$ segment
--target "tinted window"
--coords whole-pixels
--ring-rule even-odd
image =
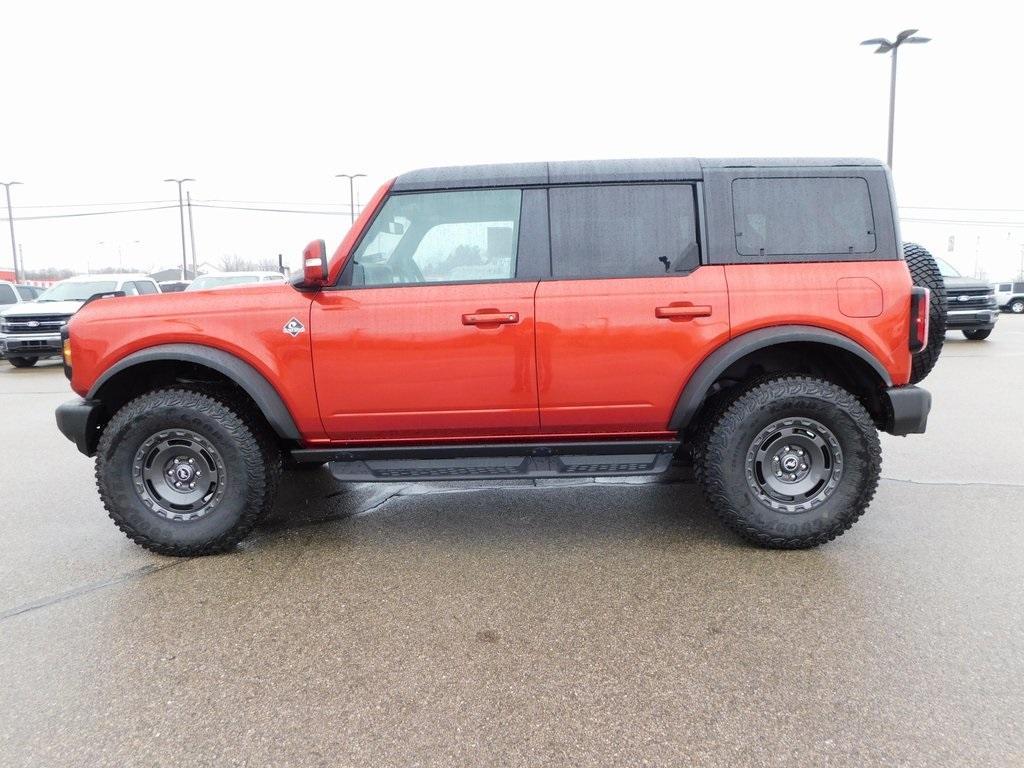
[[[136,283],[132,281],[126,281],[121,286],[120,290],[124,292],[126,296],[131,296],[138,295],[139,292],[136,287]]]
[[[496,189],[395,195],[388,199],[360,244],[353,258],[353,284],[374,286],[439,282],[491,281],[514,278],[515,272],[521,202],[521,190]]]
[[[136,281],[135,286],[139,294],[154,294],[158,292],[155,284],[148,281]]]
[[[554,276],[567,278],[592,277],[656,276],[687,271],[697,266],[699,260],[695,226],[693,186],[687,185],[642,185],[596,186],[553,188],[549,191],[552,267]]]
[[[867,181],[862,178],[738,178],[732,184],[737,254],[748,256],[772,256],[830,254],[834,255],[871,253],[877,249]]]
[[[1000,292],[1012,292],[1013,288],[1012,284],[1008,283],[999,284],[998,289]]]
[[[16,303],[18,299],[12,286],[4,284],[0,284],[0,304],[11,304]]]

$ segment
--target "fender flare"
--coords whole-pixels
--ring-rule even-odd
[[[706,358],[691,376],[680,395],[669,423],[669,428],[678,431],[686,428],[698,411],[712,385],[732,364],[751,353],[768,347],[795,342],[811,342],[828,345],[852,353],[869,365],[888,388],[892,386],[891,376],[879,360],[861,345],[838,333],[813,326],[786,325],[758,329],[733,338],[718,348]]]
[[[199,364],[221,373],[243,389],[252,399],[279,437],[290,440],[300,440],[300,434],[292,417],[280,396],[264,375],[249,364],[232,354],[219,349],[197,344],[167,344],[152,347],[135,352],[124,357],[104,372],[92,386],[86,396],[88,400],[96,399],[102,387],[116,375],[136,365],[158,361],[173,361]]]

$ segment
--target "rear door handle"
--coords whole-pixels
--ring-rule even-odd
[[[656,318],[673,320],[677,319],[684,320],[699,317],[706,317],[712,315],[712,307],[705,305],[699,305],[697,306],[670,306],[656,307],[655,312]]]
[[[519,322],[519,312],[495,312],[489,311],[461,315],[463,325],[490,325],[513,324]]]

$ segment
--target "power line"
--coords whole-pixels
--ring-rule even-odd
[[[169,209],[179,207],[176,205],[165,205],[161,206],[107,211],[97,211],[61,214],[55,214],[32,216],[18,216],[12,218],[16,221],[23,221],[66,218],[106,215],[152,211]],[[10,221],[6,218],[3,218],[2,221]]]
[[[342,215],[349,215],[345,212],[339,211],[323,211],[292,209],[285,209],[261,207],[205,204],[193,202],[195,207],[230,210],[266,212],[300,214],[313,214],[337,216]]]

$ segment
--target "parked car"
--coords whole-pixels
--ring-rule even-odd
[[[1016,314],[1024,314],[1024,282],[1020,281],[1009,281],[1000,283],[995,286],[995,293],[997,305],[1003,310]]]
[[[338,480],[393,482],[657,475],[677,458],[690,459],[712,509],[742,537],[767,548],[812,547],[841,535],[862,515],[876,491],[882,458],[877,430],[899,435],[924,432],[932,398],[917,385],[934,365],[945,324],[941,274],[927,250],[899,241],[889,170],[877,160],[703,160],[675,159],[520,164],[420,170],[402,175],[381,187],[330,260],[321,240],[306,246],[302,280],[123,301],[95,300],[74,317],[66,330],[65,370],[78,397],[57,409],[57,426],[86,455],[95,456],[99,495],[114,521],[131,539],[155,552],[183,556],[225,551],[245,536],[272,505],[283,462],[328,464]]]
[[[258,271],[256,272],[236,272],[210,273],[198,277],[184,290],[190,292],[258,283],[282,283],[286,281],[282,273],[267,271]]]
[[[40,289],[34,286],[18,284],[7,281],[0,280],[0,310],[22,302],[26,302],[34,300],[39,295]]]
[[[93,295],[121,291],[128,295],[144,295],[160,293],[157,283],[145,275],[131,274],[102,274],[77,276],[64,280],[45,290],[34,301],[17,304],[0,311],[0,357],[6,358],[11,365],[21,368],[34,366],[38,360],[61,355],[61,329],[75,312]]]
[[[158,284],[162,293],[173,293],[185,291],[192,281],[186,280],[178,280],[176,281],[160,281]]]
[[[947,310],[946,330],[960,330],[968,340],[980,341],[988,338],[996,324],[999,314],[995,292],[991,285],[978,279],[963,276],[951,265],[940,258],[936,258],[946,290]]]

